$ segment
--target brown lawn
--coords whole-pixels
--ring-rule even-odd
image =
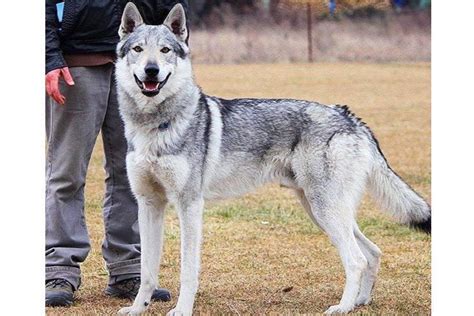
[[[208,205],[205,220],[201,281],[194,309],[197,314],[314,314],[323,312],[329,305],[336,304],[342,293],[344,276],[338,255],[326,236],[313,225],[290,191],[271,185],[238,199]],[[256,65],[199,65],[195,67],[197,82],[207,93],[229,98],[240,97],[284,97],[313,100],[325,103],[346,104],[373,129],[391,166],[422,195],[430,201],[430,112],[431,98],[430,83],[431,65],[427,63],[405,64],[278,64]],[[377,209],[369,199],[365,198],[360,208],[358,220],[364,233],[380,247],[384,253],[372,305],[358,309],[359,313],[394,314],[431,314],[430,237],[397,224]],[[83,283],[74,306],[68,309],[61,308],[47,309],[47,315],[112,315],[131,302],[106,297],[103,292],[107,282],[107,274],[100,251],[103,232],[101,209],[103,191],[102,146],[98,141],[90,166],[86,191],[86,215],[93,249],[83,267]],[[152,314],[164,314],[175,305],[179,283],[179,226],[174,209],[168,209],[166,221],[166,238],[160,278],[161,285],[171,290],[174,299],[168,303],[154,303],[148,311]]]

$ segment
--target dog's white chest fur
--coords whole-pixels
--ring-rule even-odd
[[[133,165],[136,169],[140,170],[138,181],[144,184],[150,179],[159,184],[164,188],[166,193],[175,195],[174,194],[182,191],[189,178],[190,170],[190,166],[187,159],[183,156],[179,155],[167,155],[159,156],[155,155],[149,150],[142,150],[138,149],[134,152],[127,155],[127,165]]]

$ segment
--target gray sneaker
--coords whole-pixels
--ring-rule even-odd
[[[45,288],[46,289],[45,294],[45,303],[46,307],[52,307],[61,306],[65,307],[69,306],[73,304],[73,297],[74,289],[71,283],[64,279],[52,279],[47,281]]]
[[[114,297],[121,298],[134,299],[138,293],[140,285],[140,277],[134,277],[129,279],[128,279],[108,285],[105,291],[105,294]],[[151,299],[154,301],[171,301],[171,296],[170,292],[166,289],[162,288],[154,289]]]

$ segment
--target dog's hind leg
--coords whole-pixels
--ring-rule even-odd
[[[370,278],[365,279],[364,276],[372,276],[369,272],[369,260],[372,265],[371,273],[374,272],[377,261],[374,256],[365,257],[371,247],[363,236],[353,229],[357,227],[356,218],[356,210],[365,190],[371,165],[370,148],[370,144],[363,138],[352,133],[335,133],[327,143],[315,141],[304,147],[294,151],[291,167],[294,172],[296,184],[302,189],[315,221],[329,237],[333,245],[337,248],[345,270],[346,280],[343,295],[338,305],[331,306],[326,312],[327,314],[346,313],[354,309],[358,298],[363,280],[369,288]],[[315,134],[312,139],[318,139]]]
[[[365,176],[363,170],[354,172],[349,160],[342,160],[328,154],[319,156],[315,155],[309,159],[305,156],[295,160],[293,166],[298,184],[302,190],[297,190],[297,194],[312,219],[328,236],[332,244],[337,248],[345,271],[346,281],[342,297],[338,305],[331,306],[326,312],[327,314],[346,313],[354,309],[361,284],[362,278],[368,268],[368,261],[358,244],[353,228],[356,223],[355,216],[357,207],[361,198],[364,186]]]
[[[366,258],[360,248],[354,234],[353,227],[355,220],[353,216],[354,210],[351,205],[343,205],[340,203],[331,203],[335,200],[326,198],[316,192],[305,193],[307,201],[311,208],[311,212],[317,224],[328,236],[333,245],[337,248],[345,270],[346,281],[342,297],[338,305],[331,306],[325,313],[327,314],[346,313],[352,310],[356,305],[356,300],[361,284],[362,277],[367,269],[368,263]]]
[[[358,244],[360,248],[364,254],[368,262],[368,268],[365,272],[362,277],[361,286],[358,296],[356,300],[356,305],[368,305],[371,301],[371,295],[377,275],[379,269],[380,263],[381,252],[379,248],[362,233],[356,223],[354,226],[354,233]]]
[[[361,279],[361,284],[355,304],[356,306],[361,305],[368,305],[371,301],[371,295],[376,279],[380,264],[381,250],[361,232],[356,222],[354,224],[354,233],[357,242],[368,263],[368,269],[365,269]],[[316,225],[319,226],[318,222],[312,212],[311,207],[307,199],[302,190],[295,190],[295,192],[305,210]]]
[[[306,195],[314,217],[321,228],[328,236],[331,242],[338,250],[346,275],[346,282],[341,300],[338,305],[331,306],[325,314],[344,313],[350,312],[354,308],[361,284],[362,277],[366,271],[368,265],[367,260],[360,248],[358,244],[352,228],[355,223],[353,215],[355,210],[347,205],[325,205],[321,203],[320,196],[309,194]]]

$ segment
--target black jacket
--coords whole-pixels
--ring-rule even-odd
[[[63,18],[60,24],[58,20],[56,4],[63,1],[57,0],[46,0],[46,72],[67,66],[62,54],[114,52],[119,39],[118,32],[124,7],[129,0],[64,0]],[[146,24],[161,25],[172,7],[177,3],[182,3],[187,13],[188,5],[188,0],[132,0],[137,6]]]

